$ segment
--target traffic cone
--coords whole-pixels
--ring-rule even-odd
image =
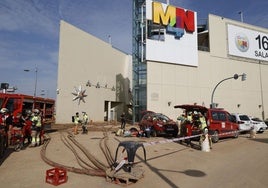
[[[201,150],[205,152],[210,152],[210,145],[209,141],[210,143],[209,138],[208,132],[206,129],[204,132],[204,135],[200,136],[203,138],[201,142]]]

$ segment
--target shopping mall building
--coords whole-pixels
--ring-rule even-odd
[[[127,54],[115,48],[109,43],[103,41],[61,20],[60,37],[56,113],[56,123],[71,123],[71,117],[77,112],[86,112],[93,121],[119,120],[122,112],[126,113],[129,120],[136,122],[141,118],[141,111],[148,110],[163,113],[174,119],[182,112],[178,109],[173,109],[176,104],[196,104],[203,105],[209,108],[211,105],[219,108],[223,108],[232,113],[243,113],[264,119],[268,118],[268,29],[263,28],[237,21],[210,14],[206,22],[201,24],[197,24],[197,12],[149,0],[133,0],[133,31],[132,42],[133,54]]]

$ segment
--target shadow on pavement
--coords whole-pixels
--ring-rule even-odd
[[[205,175],[207,174],[202,171],[198,170],[190,169],[183,171],[166,170],[164,169],[157,169],[160,171],[173,172],[178,173],[182,173],[189,176],[196,177],[202,177],[207,176]]]
[[[12,152],[13,154],[14,150],[13,148],[7,148],[5,151],[4,155],[1,159],[0,157],[0,167],[4,162],[11,154]]]
[[[268,144],[268,138],[248,138],[253,141],[254,141]]]

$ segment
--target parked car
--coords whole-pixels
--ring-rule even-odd
[[[236,113],[232,113],[232,115],[234,118],[237,124],[238,122],[239,126],[239,130],[242,132],[245,132],[250,131],[253,127],[251,123],[251,121],[248,115]]]
[[[139,124],[140,129],[146,132],[147,136],[147,137],[152,136],[154,137],[162,135],[172,135],[173,137],[177,137],[178,133],[178,127],[177,123],[165,115],[160,113],[156,113],[151,111],[146,111],[148,112],[142,113],[144,114]]]
[[[233,137],[237,138],[239,134],[238,130],[239,130],[238,124],[235,121],[231,115],[227,111],[223,109],[213,108],[207,108],[203,106],[197,105],[190,105],[187,104],[183,105],[177,105],[173,107],[176,108],[180,108],[184,110],[186,114],[186,117],[190,115],[191,114],[200,114],[200,113],[205,117],[207,124],[208,129],[209,131],[209,135],[211,135],[212,141],[214,143],[218,142],[219,138],[228,137]],[[199,134],[202,132],[198,127],[198,122],[194,122],[194,117],[192,121],[187,120],[182,123],[181,126],[180,136],[190,136]]]
[[[265,132],[263,131],[266,130],[268,126],[265,124],[265,122],[260,119],[255,117],[249,116],[250,120],[251,120],[251,124],[256,132],[261,133]]]
[[[263,121],[265,122],[265,123],[268,127],[268,119],[267,119]]]

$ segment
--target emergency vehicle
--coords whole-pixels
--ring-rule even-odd
[[[22,113],[22,112],[27,111],[31,112],[35,109],[37,109],[41,111],[43,119],[43,123],[46,124],[54,122],[54,112],[55,100],[51,99],[44,98],[31,96],[30,95],[20,94],[0,93],[0,109],[6,109],[13,114],[14,120],[14,124],[18,123],[19,117]],[[0,158],[3,157],[5,149],[7,148],[7,134],[3,127],[1,125],[0,130]]]
[[[177,105],[173,107],[176,108],[180,108],[184,110],[186,118],[184,122],[182,124],[180,130],[180,136],[188,136],[197,135],[202,133],[202,130],[200,130],[200,123],[199,118],[200,114],[205,117],[206,122],[209,133],[213,142],[215,143],[219,141],[219,138],[230,137],[232,137],[237,138],[239,134],[239,127],[230,113],[223,109],[215,108],[207,108],[203,106],[197,105],[190,105],[187,104],[183,105]],[[190,119],[188,118],[190,115]]]
[[[1,109],[4,108],[8,109],[8,111],[13,113],[14,119],[16,123],[16,118],[24,111],[28,110],[31,111],[34,109],[39,109],[41,112],[43,117],[43,121],[46,123],[50,123],[54,121],[54,114],[55,100],[46,98],[30,96],[31,95],[20,94],[0,93],[0,105]]]

